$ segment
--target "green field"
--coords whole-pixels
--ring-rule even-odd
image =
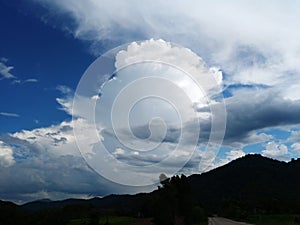
[[[134,223],[140,220],[140,219],[132,217],[116,216],[108,216],[107,218],[105,217],[101,217],[99,220],[99,225],[103,225],[106,224],[107,221],[109,225],[126,225]],[[70,225],[85,225],[89,223],[89,219],[73,219],[67,224]]]
[[[255,215],[247,217],[247,222],[248,222],[255,225],[300,225],[300,215]],[[105,217],[101,217],[99,220],[99,225],[103,225],[106,224],[107,220],[109,225],[129,225],[136,222],[140,221],[141,219],[136,218],[132,217],[116,216],[110,216],[106,219]],[[70,225],[84,225],[88,224],[89,220],[90,219],[73,219],[67,224]],[[204,225],[208,223],[203,221],[203,222],[199,223],[199,225]],[[297,218],[299,219],[294,219]]]
[[[248,221],[249,223],[257,225],[300,225],[300,216],[298,215],[257,215],[253,216],[249,216]]]
[[[125,217],[111,216],[113,217],[108,217],[108,221],[110,225],[118,225],[123,224],[125,225],[133,223],[139,221],[139,219],[137,218],[129,217]],[[102,225],[100,224],[105,224],[106,222],[106,218],[102,218],[99,220],[99,224]]]

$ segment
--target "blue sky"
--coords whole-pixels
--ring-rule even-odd
[[[1,97],[2,103],[1,111],[6,112],[12,112],[19,115],[19,117],[13,117],[1,116],[1,133],[14,132],[23,129],[30,129],[42,126],[48,126],[62,121],[67,118],[66,114],[60,110],[56,110],[60,108],[55,99],[61,94],[57,90],[57,85],[64,85],[75,88],[82,74],[90,63],[96,57],[89,53],[87,46],[81,41],[76,39],[69,34],[62,31],[59,27],[55,28],[55,25],[48,25],[43,22],[39,16],[42,11],[42,7],[36,7],[37,12],[33,13],[31,8],[34,4],[24,2],[22,3],[11,1],[5,1],[1,3],[1,19],[0,24],[3,30],[1,37],[2,43],[0,48],[2,61],[5,65],[14,67],[9,72],[17,78],[11,79],[5,79],[1,80]],[[29,79],[35,79],[37,82],[25,82]],[[21,83],[14,83],[20,79]]]
[[[143,4],[137,0],[113,2],[105,0],[94,1],[30,0],[17,1],[1,0],[0,5],[0,25],[1,29],[0,60],[0,198],[20,202],[42,198],[61,199],[71,197],[85,198],[113,193],[129,193],[152,190],[160,172],[200,173],[224,164],[250,153],[258,153],[271,158],[286,161],[300,156],[300,69],[299,65],[300,33],[299,3],[292,1],[276,1],[271,5],[266,1],[213,1],[209,3],[190,1],[185,2],[153,0]],[[134,137],[123,131],[128,122],[124,116],[130,103],[129,96],[117,97],[122,88],[137,81],[134,89],[126,93],[145,94],[148,90],[159,94],[161,98],[176,102],[172,107],[155,99],[142,102],[138,101],[129,120]],[[141,142],[144,147],[160,142],[157,152],[143,152],[137,147]],[[169,150],[178,147],[180,131],[186,131],[189,135],[180,145],[179,151],[172,155]],[[175,66],[169,67],[147,64],[144,60],[157,60]],[[171,159],[150,170],[142,166],[160,162],[170,154]],[[160,87],[166,79],[181,88],[171,92],[172,85],[164,89]],[[115,115],[109,110],[115,100],[121,105]],[[204,97],[192,81],[199,79],[205,93]],[[159,71],[162,79],[154,83],[152,75]],[[218,152],[209,151],[207,146],[217,146],[222,142]],[[112,79],[104,72],[120,69]],[[155,119],[149,128],[148,123],[152,117],[165,119],[165,123]],[[112,114],[118,122],[117,127],[109,123]],[[220,119],[214,131],[211,117]],[[192,80],[180,70],[173,70],[177,67],[192,74]],[[185,93],[192,102],[189,107],[184,99]],[[139,78],[151,79],[144,84]],[[177,123],[179,111],[181,122],[180,127]],[[159,139],[166,126],[164,138]],[[198,130],[197,143],[193,142]],[[184,157],[189,157],[184,167]],[[178,114],[167,111],[176,109]],[[139,167],[125,167],[132,164]],[[141,65],[131,66],[140,61]],[[200,127],[196,121],[200,118]],[[96,155],[90,158],[91,152]],[[103,95],[99,95],[100,87]]]

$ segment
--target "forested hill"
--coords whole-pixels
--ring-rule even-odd
[[[217,214],[232,217],[242,217],[247,214],[286,213],[300,213],[300,160],[293,160],[288,163],[270,159],[259,155],[248,155],[231,162],[223,166],[202,174],[196,174],[188,177],[182,176],[173,177],[163,182],[161,188],[151,193],[138,194],[134,195],[112,195],[102,198],[95,198],[87,200],[71,199],[60,201],[40,200],[18,206],[10,202],[6,202],[0,201],[0,221],[6,221],[6,224],[10,224],[7,220],[17,220],[24,221],[28,220],[30,224],[34,224],[35,220],[41,221],[47,215],[47,220],[57,224],[61,221],[67,221],[72,218],[81,217],[90,217],[91,215],[116,214],[121,215],[153,217],[157,214],[156,210],[162,210],[169,209],[180,215],[190,216],[189,211],[196,209],[204,215]],[[14,221],[9,221],[13,224],[18,224]]]
[[[239,208],[249,211],[259,211],[266,212],[271,211],[275,213],[281,212],[288,213],[286,212],[300,211],[300,159],[292,161],[288,163],[267,158],[260,155],[248,155],[231,162],[223,166],[203,174],[190,176],[189,179],[193,197],[206,207],[216,210],[228,209],[229,205],[234,205]]]

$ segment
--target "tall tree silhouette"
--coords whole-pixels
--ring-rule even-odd
[[[176,219],[184,218],[185,224],[190,224],[191,222],[192,203],[191,194],[187,178],[182,174],[180,178],[178,175],[168,178],[163,174],[159,175],[161,185],[156,196],[154,207],[155,207],[154,214],[154,219],[156,224],[161,225],[168,225],[175,224]]]

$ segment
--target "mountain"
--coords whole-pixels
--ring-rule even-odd
[[[219,210],[228,204],[239,203],[239,207],[244,207],[246,210],[268,212],[268,211],[276,213],[281,212],[300,212],[300,181],[299,177],[300,171],[300,160],[293,160],[288,163],[267,158],[260,155],[248,155],[233,161],[221,167],[200,175],[193,175],[188,178],[192,189],[192,194],[194,198],[207,208],[214,210]]]
[[[208,214],[216,214],[234,217],[242,216],[247,214],[284,213],[300,213],[300,159],[292,161],[288,163],[267,158],[260,155],[246,155],[246,156],[235,160],[223,166],[202,174],[197,174],[182,178],[176,177],[169,179],[170,183],[162,185],[163,187],[150,193],[142,193],[134,195],[112,195],[101,198],[95,198],[87,200],[77,199],[68,199],[61,201],[52,201],[45,199],[32,202],[19,206],[12,203],[0,201],[0,215],[9,213],[11,215],[19,215],[30,214],[32,218],[30,224],[35,219],[43,218],[52,214],[57,218],[74,218],[80,215],[84,217],[88,216],[96,212],[101,214],[116,213],[119,215],[129,215],[134,216],[140,214],[147,216],[152,216],[153,210],[165,195],[172,198],[178,198],[178,204],[183,201],[187,204],[192,204],[202,209]],[[183,191],[174,192],[175,189],[185,185]],[[169,185],[172,195],[166,190]],[[188,192],[182,197],[184,191]],[[52,223],[59,223],[53,220]],[[35,218],[31,215],[37,215]]]
[[[94,208],[101,209],[110,209],[122,211],[124,212],[129,211],[129,212],[134,211],[139,211],[139,208],[142,204],[144,199],[147,194],[140,193],[135,195],[111,195],[101,198],[96,197],[88,200],[82,199],[68,199],[60,201],[43,201],[39,200],[32,202],[27,203],[21,206],[21,207],[27,211],[32,212],[38,211],[42,209],[50,209],[63,208],[67,206],[74,205],[87,205]]]
[[[292,161],[288,163],[267,158],[260,155],[246,155],[246,156],[235,160],[225,165],[205,173],[193,175],[187,178],[190,186],[193,199],[200,205],[213,211],[218,211],[227,204],[239,203],[248,210],[255,211],[272,211],[276,212],[287,211],[295,211],[299,210],[300,200],[300,159]],[[97,208],[115,208],[119,210],[137,210],[144,200],[156,192],[148,194],[128,195],[112,195],[102,198],[94,198],[89,200],[71,199],[51,202],[45,201],[37,201],[25,204],[21,207],[28,210],[37,210],[45,208],[61,208],[67,205],[74,204],[88,204]]]

